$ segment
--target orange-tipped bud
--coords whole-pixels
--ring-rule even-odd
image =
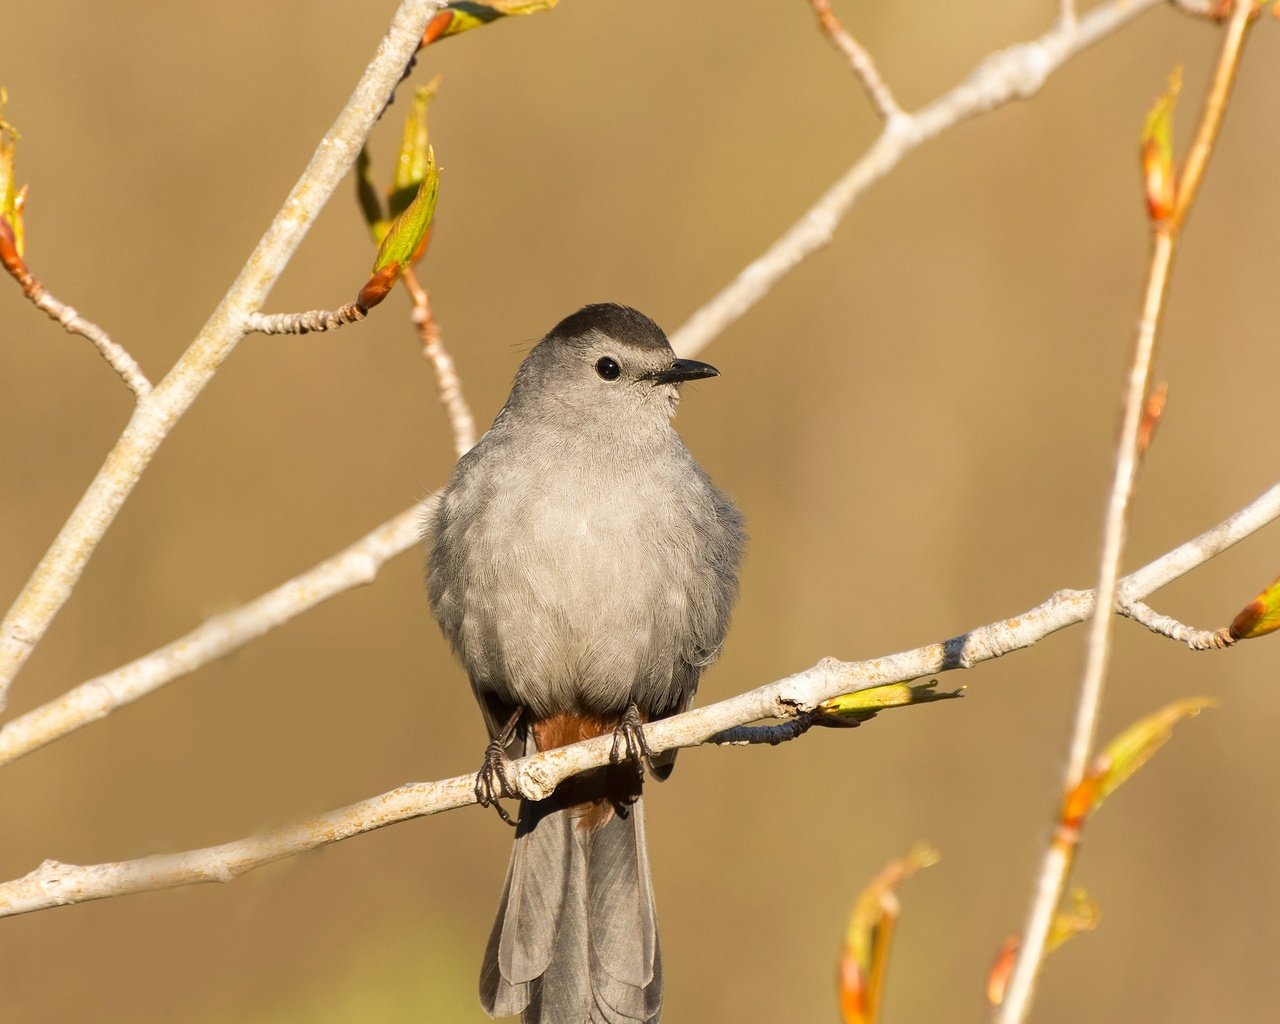
[[[1177,173],[1172,153],[1172,117],[1181,84],[1182,73],[1179,66],[1171,75],[1165,92],[1156,100],[1146,118],[1141,137],[1141,162],[1145,196],[1149,215],[1155,222],[1164,222],[1174,213],[1177,197]]]
[[[1280,628],[1280,578],[1273,582],[1236,616],[1229,628],[1230,635],[1236,640],[1257,638]]]
[[[452,0],[446,7],[437,12],[428,25],[419,48],[425,47],[439,40],[489,23],[509,15],[526,15],[555,7],[559,0]]]
[[[1140,455],[1145,455],[1153,440],[1166,406],[1169,386],[1167,382],[1160,382],[1148,396],[1144,406],[1141,422],[1139,427],[1138,448]]]

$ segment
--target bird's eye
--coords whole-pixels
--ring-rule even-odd
[[[607,356],[601,358],[596,362],[595,367],[596,371],[601,378],[607,381],[612,381],[617,379],[621,372],[619,364],[613,359]]]

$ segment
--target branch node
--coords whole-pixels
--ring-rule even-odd
[[[545,799],[551,796],[555,789],[557,783],[546,766],[538,763],[528,764],[513,762],[508,768],[513,786],[519,791],[518,795],[533,801]]]

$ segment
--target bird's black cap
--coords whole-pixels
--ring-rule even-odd
[[[636,347],[669,350],[669,343],[662,329],[646,315],[630,307],[615,303],[598,303],[585,306],[564,319],[551,330],[550,335],[569,340],[585,337],[593,332],[598,332],[625,344]]]

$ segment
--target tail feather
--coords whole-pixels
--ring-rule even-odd
[[[595,834],[589,858],[588,909],[591,925],[592,983],[598,1005],[615,1015],[609,1022],[649,1021],[655,1019],[661,1007],[661,969],[655,909],[644,833],[643,802],[639,800],[626,809],[626,818],[617,815]]]
[[[522,1014],[523,1024],[657,1024],[661,1008],[661,966],[654,903],[644,838],[642,802],[638,800],[595,830],[581,828],[576,817],[549,801],[522,805],[520,827],[494,927],[486,950],[480,985],[481,1003],[491,1017]]]

